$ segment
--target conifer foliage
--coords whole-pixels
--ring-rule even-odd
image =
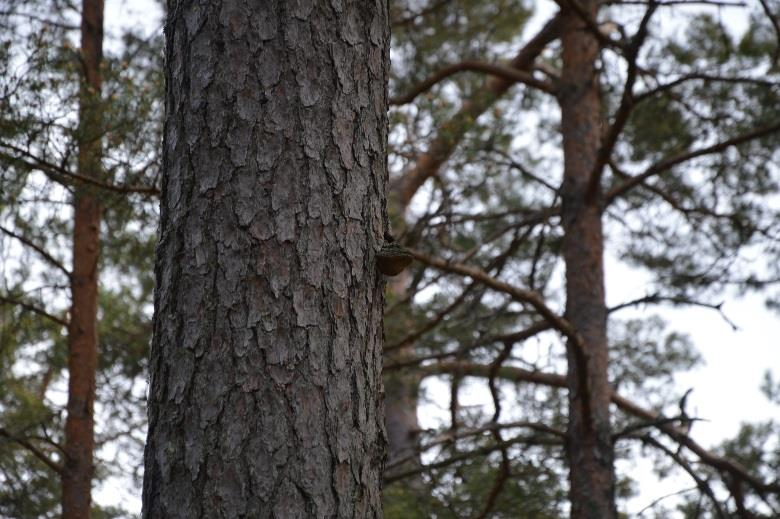
[[[707,450],[695,441],[695,419],[673,375],[701,363],[697,347],[654,315],[655,307],[705,307],[719,320],[723,299],[756,289],[772,302],[778,278],[777,156],[780,131],[777,2],[729,6],[721,2],[607,2],[559,0],[531,25],[521,7],[546,7],[542,4],[465,2],[398,3],[395,15],[390,164],[395,233],[417,258],[417,269],[393,285],[388,310],[385,372],[390,449],[385,492],[387,517],[615,517],[626,511],[626,499],[638,494],[639,475],[620,472],[621,461],[651,456],[666,475],[686,474],[693,488],[654,503],[644,512],[659,516],[771,517],[779,511],[775,422],[747,427],[721,449]],[[605,280],[618,259],[648,279],[646,290],[610,309],[605,302]],[[441,406],[442,385],[449,388],[449,409],[436,430],[423,430],[408,406],[427,402],[426,388],[438,388],[435,402]],[[746,31],[739,32],[724,21],[736,12],[750,20]]]
[[[157,192],[159,130],[161,122],[159,39],[143,32],[105,33],[103,0],[86,0],[82,3],[43,0],[0,3],[0,243],[2,274],[0,317],[0,516],[17,518],[115,516],[121,509],[100,509],[91,500],[92,489],[108,476],[121,474],[125,481],[139,466],[145,420],[143,405],[152,282],[152,264],[156,211],[153,200]]]
[[[411,267],[386,281],[383,371],[388,452],[383,478],[382,509],[389,518],[623,518],[648,477],[686,482],[670,496],[649,496],[642,517],[780,517],[779,420],[742,424],[735,436],[710,449],[697,440],[697,420],[688,389],[675,386],[675,374],[703,365],[707,345],[697,344],[657,316],[657,309],[705,308],[716,319],[728,319],[728,301],[742,294],[759,293],[776,310],[780,305],[780,230],[777,197],[780,182],[780,3],[776,0],[643,0],[616,3],[594,0],[391,0],[387,207],[393,239],[416,259]],[[150,339],[163,109],[162,29],[105,34],[102,57],[90,62],[81,40],[83,7],[68,0],[0,1],[0,517],[59,517],[73,464],[93,470],[92,487],[116,474],[140,497],[140,461],[146,418],[144,395]],[[190,161],[199,167],[219,156],[237,176],[232,213],[292,209],[261,189],[246,200],[240,187],[285,152],[295,164],[354,134],[311,130],[323,119],[261,118],[262,124],[289,124],[289,135],[309,124],[303,153],[219,125],[226,113],[216,111],[209,129],[231,153]],[[88,453],[68,450],[69,409],[88,409],[68,387],[68,367],[94,377],[95,445]],[[326,286],[343,255],[326,254],[313,230],[292,249],[284,235],[270,254],[317,258],[301,276]],[[237,8],[204,20],[216,34],[267,34],[269,18]],[[633,297],[608,307],[605,296],[616,266],[632,268],[647,284]],[[232,455],[234,445],[218,429],[205,418],[199,461]],[[204,299],[204,307],[225,310],[221,326],[243,327],[253,313],[239,304],[219,305],[247,286],[237,283],[235,292]],[[333,358],[338,317],[305,336],[285,335],[277,344],[318,344]],[[260,481],[260,493],[283,489],[286,509],[296,511],[309,480],[280,479],[278,487]],[[96,333],[80,325],[78,287],[94,278]],[[257,101],[244,92],[220,100],[251,119],[284,96]],[[300,360],[280,354],[280,367],[268,367],[266,400],[288,384],[286,371]],[[85,199],[96,217],[83,227],[93,236],[84,249],[96,264],[81,262],[75,236]],[[74,357],[74,335],[97,336],[95,369]],[[324,490],[304,506],[355,517],[356,512]],[[258,297],[291,296],[287,317],[317,300],[257,286]],[[222,478],[196,482],[218,499],[231,473],[224,462]],[[778,404],[776,371],[752,383]],[[291,18],[298,36],[309,25],[304,2],[279,2],[301,10]],[[363,234],[382,235],[382,218],[366,224],[354,213]],[[654,474],[624,470],[639,458],[653,460]],[[278,93],[300,90],[292,65]],[[290,259],[260,266],[268,276],[286,272]],[[381,117],[364,117],[348,128],[374,131]],[[314,189],[304,212],[319,210],[324,189]],[[269,84],[279,80],[275,60],[261,63]],[[127,511],[93,507],[93,517],[123,517]],[[201,376],[199,390],[236,386]],[[249,403],[236,397],[223,407],[239,416]],[[333,169],[351,156],[340,149],[324,163]],[[350,72],[331,79],[341,87],[363,76]],[[241,165],[245,141],[261,150]],[[215,334],[200,322],[183,336]],[[236,497],[232,502],[263,511],[261,502]],[[433,423],[417,410],[438,408],[442,415]],[[272,421],[301,432],[288,415]],[[186,493],[167,493],[160,510]],[[242,374],[244,387],[251,387],[254,372]],[[271,326],[263,309],[254,308],[259,320]],[[376,513],[376,494],[363,500]],[[358,23],[351,38],[372,25]],[[362,394],[356,383],[341,390]],[[348,167],[369,163],[363,155]],[[382,449],[371,453],[374,468]]]

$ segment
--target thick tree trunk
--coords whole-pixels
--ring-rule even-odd
[[[566,316],[584,340],[584,349],[580,350],[573,344],[568,345],[568,363],[569,417],[567,447],[570,470],[570,498],[573,518],[609,519],[614,516],[613,450],[610,432],[610,392],[607,373],[608,361],[603,262],[603,244],[600,191],[591,187],[591,178],[600,142],[600,122],[601,110],[596,62],[599,48],[597,40],[583,25],[575,13],[571,13],[572,25],[563,38],[563,58],[561,108],[564,157],[564,179],[562,189],[562,221],[564,228],[563,255],[566,266]],[[597,11],[597,1],[580,2],[595,20]]]
[[[146,447],[143,516],[148,518],[381,517],[380,482],[386,443],[381,400],[383,281],[373,265],[385,232],[387,70],[389,28],[386,2],[361,0],[297,2],[181,1],[171,4],[167,26],[167,80],[161,234],[158,249],[154,336],[150,361],[149,434]]]
[[[97,365],[97,320],[98,266],[102,209],[99,198],[92,187],[86,184],[75,185],[74,200],[73,261],[71,283],[72,302],[68,343],[68,361],[69,379],[64,451],[65,457],[62,478],[62,510],[64,519],[90,518],[91,502],[91,483],[93,472],[95,381]],[[81,36],[81,56],[83,75],[80,91],[78,150],[78,170],[80,175],[98,179],[101,175],[101,138],[102,132],[100,99],[103,32],[103,0],[84,0],[82,7]]]

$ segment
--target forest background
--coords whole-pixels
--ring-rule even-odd
[[[394,212],[393,226],[399,240],[422,254],[413,271],[390,285],[386,326],[388,351],[388,386],[419,387],[412,395],[389,395],[420,417],[410,446],[391,452],[385,506],[387,517],[475,516],[489,503],[494,516],[524,509],[528,517],[556,516],[566,509],[566,468],[557,445],[532,442],[512,453],[513,468],[497,499],[491,497],[509,449],[496,449],[493,422],[516,423],[562,424],[564,401],[555,389],[508,381],[463,369],[447,374],[442,359],[493,366],[507,340],[466,349],[467,340],[511,334],[515,323],[529,318],[528,310],[447,269],[453,262],[480,265],[492,276],[532,283],[559,305],[562,276],[555,223],[525,227],[512,218],[532,215],[541,201],[555,206],[560,152],[556,112],[539,87],[555,76],[556,50],[552,45],[525,86],[514,86],[473,120],[458,119],[464,99],[477,98],[486,83],[512,74],[479,63],[505,64],[555,13],[556,3],[450,1],[394,6],[390,170],[395,186],[427,152],[439,134],[458,143],[441,168]],[[634,400],[692,429],[692,436],[707,448],[736,457],[751,471],[770,476],[778,467],[778,424],[777,339],[780,335],[777,317],[763,306],[777,307],[777,137],[768,133],[742,155],[728,151],[687,171],[694,183],[679,178],[636,195],[627,205],[648,211],[631,222],[616,208],[608,225],[607,306],[635,302],[610,323],[611,347],[618,352],[611,380]],[[2,255],[0,389],[0,514],[10,517],[56,516],[61,492],[56,470],[43,459],[58,461],[63,435],[68,386],[65,321],[67,317],[72,184],[83,181],[69,172],[80,137],[77,110],[81,70],[75,57],[80,10],[65,1],[4,2],[2,10],[3,120],[0,130]],[[150,330],[162,107],[161,7],[153,3],[107,2],[102,98],[107,119],[101,136],[109,188],[93,182],[106,206],[101,228],[99,349],[96,410],[96,514],[115,518],[137,513],[145,426],[146,359]],[[650,22],[644,61],[671,77],[688,67],[710,74],[681,92],[672,91],[633,113],[618,151],[638,166],[722,140],[716,137],[777,121],[777,3],[671,2]],[[630,516],[707,513],[706,491],[666,455],[629,444],[619,454],[619,509]],[[501,361],[530,371],[561,372],[565,364],[558,336],[540,331]],[[613,7],[604,15],[607,38],[634,34],[648,8],[642,2]],[[749,494],[742,503],[706,468],[696,466],[726,509],[748,506],[756,514],[772,514],[776,499]],[[605,49],[602,65],[606,99],[626,80],[626,68]],[[458,71],[406,103],[399,98],[450,62]],[[648,72],[637,84],[652,89],[659,81]],[[670,199],[662,188],[685,195],[686,200]],[[722,82],[713,79],[720,74],[743,79]],[[626,173],[615,165],[610,182]],[[633,421],[619,416],[618,425],[633,427]],[[704,188],[723,179],[722,191]],[[437,255],[452,262],[437,266]]]

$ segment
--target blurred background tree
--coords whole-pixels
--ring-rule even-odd
[[[725,26],[724,2],[643,2],[593,4],[563,0],[551,5],[511,2],[496,9],[482,2],[395,2],[393,73],[390,160],[395,232],[403,243],[418,250],[418,268],[392,282],[387,317],[386,372],[388,427],[391,442],[385,494],[387,517],[556,517],[569,514],[568,477],[572,452],[564,374],[571,369],[560,328],[521,292],[531,290],[563,319],[565,296],[561,203],[565,193],[562,141],[567,123],[560,115],[568,93],[560,39],[573,31],[587,32],[600,48],[592,69],[601,107],[592,188],[599,202],[610,268],[615,257],[649,280],[643,295],[606,310],[608,314],[609,384],[614,391],[611,433],[618,463],[650,455],[661,475],[688,473],[693,483],[678,499],[658,500],[643,513],[659,516],[772,516],[778,513],[776,425],[745,426],[738,439],[710,453],[685,435],[694,419],[681,390],[673,384],[675,374],[701,365],[702,357],[688,338],[668,328],[652,308],[696,306],[711,309],[717,319],[724,299],[758,290],[772,304],[778,280],[777,157],[779,114],[777,2],[731,6],[750,13],[746,32],[737,35]],[[433,402],[442,405],[442,382],[449,386],[449,419],[434,430],[423,430],[411,409],[431,402],[424,388],[439,387]],[[619,512],[639,491],[640,475],[620,473],[613,486]],[[537,7],[551,14],[528,24],[528,11]],[[631,308],[642,310],[641,318],[620,319]],[[432,376],[441,382],[420,384]]]
[[[103,1],[88,0],[81,4],[57,0],[0,3],[0,243],[2,275],[0,318],[0,517],[87,517],[90,512],[90,488],[111,475],[134,476],[139,483],[145,419],[144,401],[147,348],[150,331],[153,260],[157,214],[156,202],[162,91],[160,31],[143,28],[103,34]],[[95,517],[122,516],[121,508],[93,507]]]

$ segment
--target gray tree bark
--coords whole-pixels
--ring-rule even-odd
[[[386,445],[381,397],[383,282],[374,264],[386,227],[386,126],[389,27],[386,2],[379,0],[284,1],[184,0],[168,2],[166,74],[167,80],[161,232],[156,270],[155,323],[150,365],[149,430],[145,459],[143,518],[381,517],[380,480]]]

